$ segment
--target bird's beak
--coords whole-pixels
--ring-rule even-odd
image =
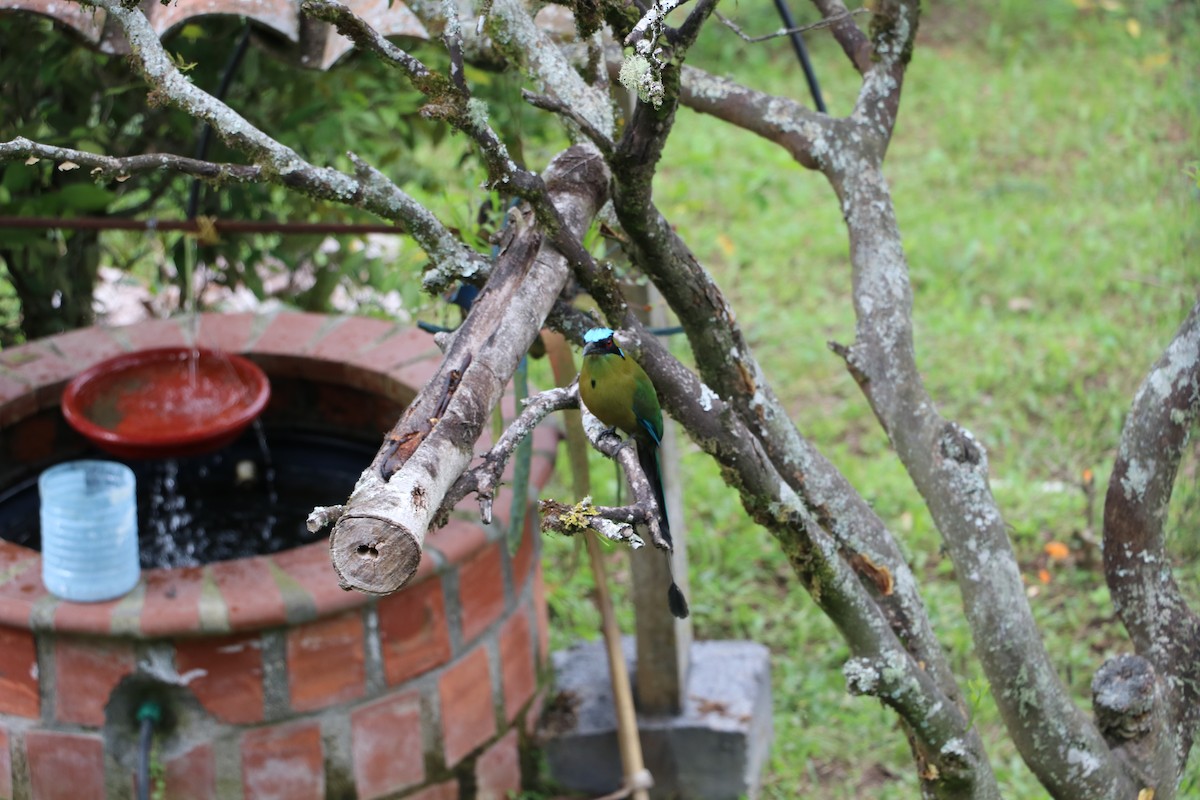
[[[596,343],[592,342],[585,343],[582,353],[585,357],[590,354],[596,350]]]

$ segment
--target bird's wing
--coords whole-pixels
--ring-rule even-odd
[[[661,442],[663,430],[663,420],[661,408],[655,389],[651,381],[639,367],[640,374],[634,382],[633,405],[633,411],[638,423],[650,436],[656,444]]]

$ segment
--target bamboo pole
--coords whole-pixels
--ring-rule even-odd
[[[596,603],[600,613],[612,685],[616,716],[618,745],[624,771],[624,793],[636,800],[649,800],[648,789],[654,781],[644,765],[630,680],[621,644],[621,634],[614,613],[602,551],[597,536],[585,531],[584,538],[596,588]],[[588,462],[588,444],[583,428],[580,410],[572,409],[564,412],[567,447],[575,497],[581,498],[591,494]],[[542,334],[557,386],[567,386],[575,379],[577,372],[570,344],[559,334],[543,330]]]

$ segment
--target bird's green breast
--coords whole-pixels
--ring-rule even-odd
[[[579,382],[579,389],[582,402],[605,425],[618,428],[630,435],[645,434],[643,420],[653,429],[656,439],[662,435],[662,414],[653,385],[641,367],[630,358],[614,354],[592,354],[584,357]]]

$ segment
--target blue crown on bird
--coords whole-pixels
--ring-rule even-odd
[[[584,338],[585,343],[596,343],[612,337],[615,333],[612,329],[604,327],[597,327],[589,330],[585,333]]]
[[[625,354],[615,341],[613,329],[604,327],[596,327],[587,331],[584,336],[584,355],[595,353],[612,353],[624,358]]]

